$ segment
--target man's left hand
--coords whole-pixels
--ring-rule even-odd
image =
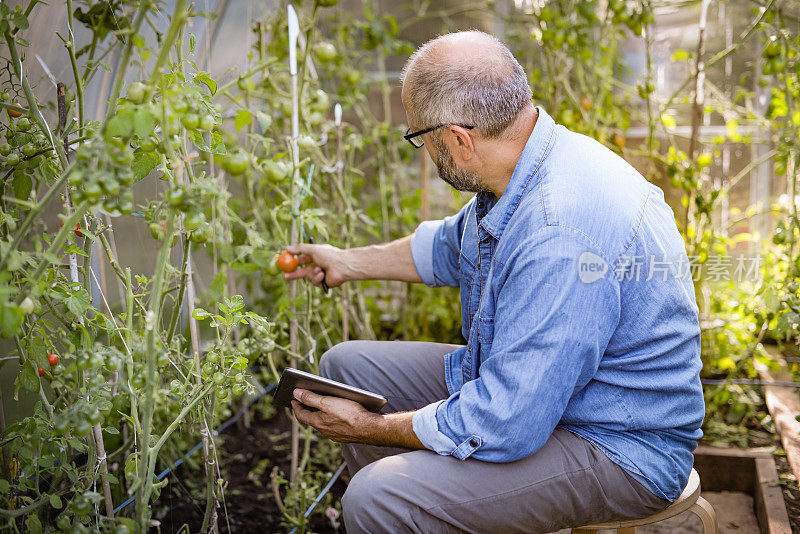
[[[310,425],[316,429],[324,436],[336,442],[347,443],[355,442],[364,443],[371,443],[371,432],[380,421],[381,416],[367,410],[357,402],[336,397],[319,395],[307,390],[295,389],[294,396],[297,400],[292,401],[293,412],[299,422]]]

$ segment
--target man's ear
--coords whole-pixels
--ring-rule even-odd
[[[471,131],[460,126],[456,125],[450,125],[449,130],[451,137],[451,152],[455,158],[457,153],[462,161],[468,161],[472,159],[475,151],[474,140]]]

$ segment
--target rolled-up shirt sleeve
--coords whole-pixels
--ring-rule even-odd
[[[459,272],[458,261],[466,216],[474,202],[474,199],[469,202],[456,214],[437,221],[424,221],[417,228],[411,242],[412,257],[417,271],[425,285],[431,287],[450,286],[457,287],[459,283]]]
[[[473,322],[473,328],[485,328],[480,333],[481,361],[477,378],[468,382],[448,399],[431,404],[415,412],[412,422],[414,432],[426,447],[438,453],[464,459],[471,456],[484,461],[509,462],[531,455],[547,441],[564,413],[571,397],[585,387],[595,374],[603,354],[619,320],[619,285],[612,273],[590,281],[579,277],[580,264],[588,250],[593,261],[603,261],[583,241],[547,227],[541,232],[520,242],[510,254],[505,265],[495,263],[493,276],[498,276],[495,313],[490,318],[479,311]]]

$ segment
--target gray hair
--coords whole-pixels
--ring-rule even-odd
[[[524,70],[506,46],[494,36],[473,30],[443,35],[425,43],[412,54],[402,71],[401,80],[406,93],[408,110],[422,128],[443,124],[470,124],[483,135],[490,138],[500,137],[514,121],[521,110],[531,103],[532,93]]]

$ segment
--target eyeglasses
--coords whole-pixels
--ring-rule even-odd
[[[459,126],[466,129],[473,129],[474,126],[469,125],[450,123],[452,124],[442,124],[414,132],[411,132],[410,128],[407,129],[406,133],[403,137],[415,148],[419,148],[423,146],[424,142],[420,136],[423,134],[428,133],[438,128],[453,125]]]

